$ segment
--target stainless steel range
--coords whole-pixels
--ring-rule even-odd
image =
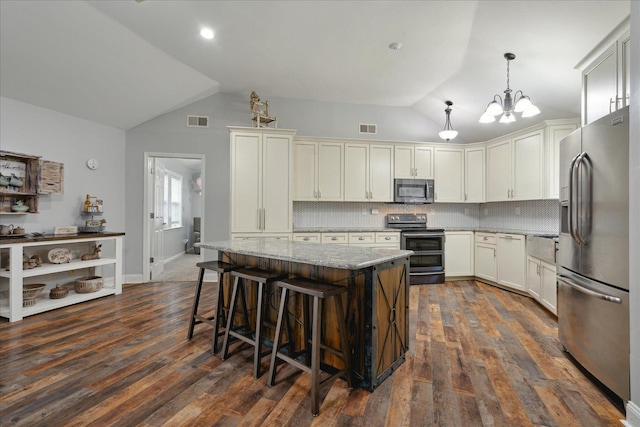
[[[414,251],[410,258],[410,285],[444,283],[445,279],[445,262],[444,245],[445,237],[443,229],[431,229],[427,227],[427,214],[420,214],[397,213],[399,214],[387,214],[387,227],[401,230],[401,249]]]

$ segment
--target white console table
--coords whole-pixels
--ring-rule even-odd
[[[0,317],[8,318],[10,322],[19,321],[28,316],[109,295],[122,294],[123,233],[102,232],[59,236],[52,235],[30,238],[3,238],[0,242],[0,260],[2,264],[0,271]],[[76,293],[70,283],[77,277],[99,274],[103,268],[110,271],[110,275],[104,278],[104,285],[101,290],[91,293]],[[32,283],[36,281],[47,285],[34,306],[23,307],[22,294],[23,284]],[[50,263],[47,256],[48,251],[55,248],[69,248],[75,257],[68,263],[58,264]],[[59,299],[49,299],[49,290],[62,282],[66,282],[66,286],[69,290],[67,297]],[[23,270],[23,253],[30,257],[35,254],[40,255],[43,261],[42,265],[31,269]],[[81,261],[80,254],[90,252],[91,247],[96,244],[102,244],[102,253],[99,259]]]

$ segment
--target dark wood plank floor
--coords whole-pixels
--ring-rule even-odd
[[[211,332],[207,326],[197,326],[193,341],[185,340],[194,283],[165,283],[141,285],[125,285],[123,295],[105,298],[30,317],[18,323],[0,323],[0,393],[1,425],[43,426],[84,425],[157,426],[210,425],[438,426],[617,426],[623,416],[563,353],[557,337],[556,319],[528,298],[473,281],[411,287],[410,303],[411,329],[410,352],[405,363],[373,393],[358,389],[351,390],[339,379],[325,394],[319,417],[310,416],[309,395],[310,377],[287,367],[273,388],[266,387],[266,378],[252,379],[251,349],[242,349],[225,362],[209,353]]]

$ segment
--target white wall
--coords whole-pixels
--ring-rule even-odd
[[[24,215],[2,215],[0,222],[23,226],[27,232],[39,232],[52,233],[53,226],[74,225],[83,225],[81,214],[82,202],[87,194],[103,199],[107,231],[125,231],[125,206],[124,202],[125,184],[125,177],[123,169],[125,150],[125,131],[95,123],[0,96],[0,149],[39,156],[44,159],[64,163],[64,176],[65,186],[63,195],[42,195],[39,199],[39,213]],[[99,160],[100,166],[97,170],[87,169],[86,162],[90,157]]]

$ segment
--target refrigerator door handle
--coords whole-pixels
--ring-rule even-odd
[[[595,297],[613,303],[620,304],[623,302],[620,298],[594,291],[579,285],[571,281],[565,276],[559,275],[557,278],[558,282],[562,283],[578,291],[587,295]]]
[[[575,218],[573,222],[573,233],[572,235],[575,241],[581,245],[586,245],[586,242],[580,234],[582,222],[581,220],[584,216],[583,183],[581,172],[584,159],[587,155],[585,151],[575,157],[575,164],[573,168],[574,175],[572,175],[572,179],[575,174],[574,183],[575,204],[574,208]],[[590,193],[588,203],[590,204]],[[572,198],[571,202],[573,202]]]
[[[581,169],[584,164],[585,173],[586,178],[584,184],[587,188],[581,188],[580,193],[582,196],[586,190],[586,201],[581,198],[580,209],[580,214],[581,218],[577,232],[578,236],[584,245],[589,238],[591,231],[592,201],[592,190],[593,166],[590,158],[586,152],[583,152],[579,160],[578,168]]]
[[[580,243],[576,235],[577,209],[577,194],[576,190],[577,180],[578,177],[576,175],[577,169],[576,165],[581,153],[572,158],[569,170],[569,195],[568,230],[571,237],[576,243]]]

